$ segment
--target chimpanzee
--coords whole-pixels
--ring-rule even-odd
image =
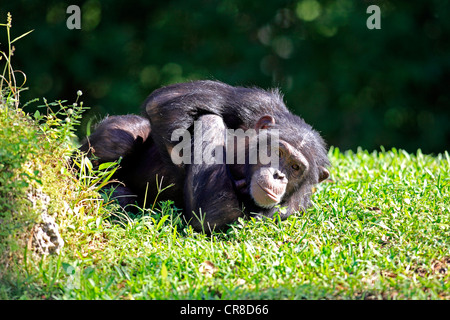
[[[176,184],[160,199],[171,198],[184,210],[184,214],[195,229],[208,232],[222,228],[244,215],[251,215],[271,217],[279,210],[282,220],[298,210],[305,210],[309,204],[312,186],[330,176],[326,168],[329,164],[324,143],[320,135],[301,119],[286,108],[277,90],[267,91],[257,88],[233,87],[217,81],[196,81],[167,86],[152,92],[143,105],[144,113],[148,120],[138,116],[122,116],[110,117],[103,121],[81,149],[85,151],[92,147],[92,152],[102,161],[110,161],[123,156],[122,167],[119,178],[126,185],[118,189],[118,195],[123,196],[128,192],[142,202],[149,181],[148,198],[155,196],[155,175],[164,176],[165,181]],[[174,132],[189,132],[189,142],[195,150],[198,135],[194,133],[196,124],[200,126],[201,146],[214,146],[213,153],[223,160],[211,163],[190,161],[181,164],[173,162],[179,143],[177,139],[172,140]],[[234,140],[244,139],[245,158],[243,162],[237,161],[238,147],[228,148],[227,134],[230,129],[247,131],[254,128],[255,132],[256,149],[270,149],[277,154],[276,164],[250,161],[251,148],[255,146],[250,139],[235,137]],[[263,133],[276,132],[275,140],[277,144],[276,151],[261,143]],[[128,196],[118,200],[122,205],[133,201]]]

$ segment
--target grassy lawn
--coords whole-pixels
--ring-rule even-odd
[[[333,166],[331,180],[317,188],[313,198],[314,206],[304,214],[299,214],[284,221],[241,221],[233,225],[227,232],[208,236],[194,232],[182,222],[169,204],[163,204],[159,213],[147,214],[128,221],[125,225],[113,224],[104,219],[86,216],[86,223],[66,232],[67,246],[61,255],[30,267],[36,269],[39,279],[45,283],[46,297],[81,299],[283,299],[369,299],[449,299],[450,233],[450,160],[447,155],[434,157],[394,150],[388,152],[370,153],[362,151],[341,153],[338,149],[331,149],[330,155]]]
[[[329,153],[332,164],[330,179],[318,186],[313,195],[313,206],[305,213],[299,213],[282,222],[277,220],[241,220],[231,226],[229,230],[209,236],[195,232],[181,219],[181,213],[167,201],[137,215],[126,214],[107,200],[107,194],[100,195],[96,192],[102,180],[97,181],[89,167],[80,170],[77,180],[64,169],[63,161],[53,164],[40,179],[43,190],[56,203],[54,212],[65,244],[59,255],[40,256],[17,244],[16,253],[2,259],[2,278],[0,282],[0,297],[11,299],[313,299],[448,299],[450,295],[449,285],[450,189],[450,161],[448,153],[436,157],[393,150],[369,153],[363,150],[342,152],[332,147]],[[5,126],[9,120],[3,116]]]

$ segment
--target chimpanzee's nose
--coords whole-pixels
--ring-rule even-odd
[[[274,179],[278,179],[283,180],[285,177],[285,173],[284,175],[281,171],[277,170],[276,170],[273,175]]]

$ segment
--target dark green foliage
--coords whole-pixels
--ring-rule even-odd
[[[381,146],[404,148],[413,152],[419,147],[425,152],[441,152],[450,147],[450,49],[450,10],[448,1],[353,1],[349,0],[331,1],[300,0],[296,1],[205,1],[107,1],[87,0],[81,2],[82,30],[66,29],[67,2],[17,0],[1,4],[0,17],[11,11],[16,35],[36,28],[34,33],[23,40],[14,57],[17,68],[27,72],[29,90],[21,101],[45,95],[49,100],[70,98],[78,88],[86,92],[85,103],[93,108],[84,120],[83,131],[90,117],[111,114],[138,113],[140,104],[153,89],[170,83],[194,79],[216,79],[235,85],[280,86],[288,106],[322,132],[328,142],[343,149],[361,147],[371,149]],[[381,30],[368,30],[366,9],[371,4],[379,4],[382,13]]]

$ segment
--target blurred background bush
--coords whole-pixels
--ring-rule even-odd
[[[74,101],[77,89],[84,91],[83,101],[92,108],[85,116],[79,135],[85,135],[87,121],[93,117],[99,119],[107,114],[139,113],[141,103],[152,90],[171,83],[196,79],[217,79],[233,85],[256,86],[267,88],[277,86],[283,91],[288,107],[301,116],[323,134],[328,143],[343,149],[355,149],[359,146],[372,150],[381,146],[403,148],[411,152],[419,148],[428,153],[438,153],[450,148],[450,5],[446,0],[410,1],[298,0],[294,1],[264,0],[223,0],[128,1],[124,0],[49,1],[16,0],[1,2],[0,17],[5,23],[7,11],[13,14],[13,34],[17,36],[31,29],[36,31],[16,43],[13,65],[26,73],[28,90],[22,94],[22,103],[36,97]],[[78,3],[82,11],[81,30],[69,30],[66,26],[67,6]],[[370,30],[366,27],[367,7],[374,3],[382,9],[381,30]],[[1,45],[5,46],[6,38],[3,33],[0,39]]]

